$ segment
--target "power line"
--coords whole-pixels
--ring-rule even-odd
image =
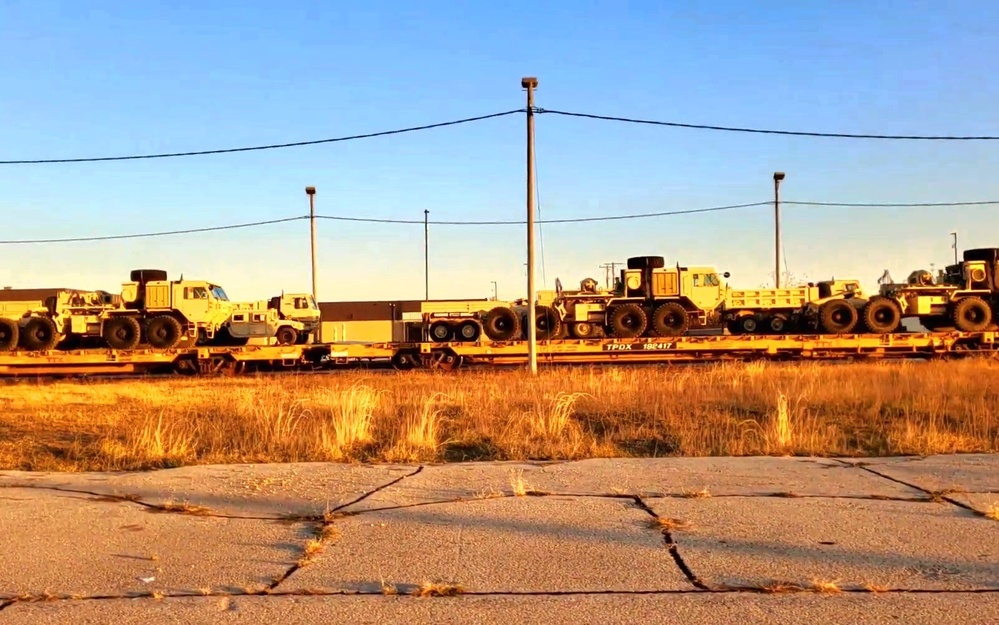
[[[787,201],[781,200],[781,204],[811,206],[846,207],[874,207],[878,208],[899,207],[937,207],[960,206],[995,205],[999,204],[999,200],[989,201],[953,202],[923,203],[843,203],[821,202],[791,201]]]
[[[87,237],[75,237],[55,239],[0,240],[1,245],[83,242],[143,238],[239,229],[290,222],[310,218],[308,214],[294,217],[227,225],[178,230],[130,234]],[[760,202],[671,211],[620,215],[542,220],[535,220],[539,224],[577,223],[635,219],[716,212],[762,206],[772,206],[772,200]],[[929,203],[848,203],[792,201],[781,200],[781,204],[792,205],[835,207],[865,207],[880,208],[903,207],[943,207],[960,206],[999,205],[999,200],[983,201]],[[408,220],[322,215],[316,215],[316,219],[355,222],[393,224],[423,224],[424,220]],[[527,221],[428,221],[432,225],[486,226],[491,225],[525,225]]]
[[[999,136],[932,136],[831,133],[744,128],[648,120],[545,109],[537,108],[534,112],[556,115],[611,121],[651,125],[748,133],[802,136],[837,138],[877,139],[904,140],[943,140],[956,141],[979,140],[999,140]]]
[[[761,202],[695,209],[649,213],[579,218],[571,218],[544,220],[535,220],[536,224],[574,223],[632,219],[667,216],[713,212],[760,206],[772,205],[772,201]],[[401,224],[423,224],[423,220],[406,220],[317,215],[316,219],[324,219],[342,221]],[[526,225],[526,220],[508,221],[494,220],[496,221],[430,221],[431,225]]]
[[[386,131],[324,139],[247,147],[173,153],[103,157],[60,159],[16,160],[0,161],[0,165],[68,163],[131,160],[164,158],[229,153],[265,150],[339,142],[384,136],[425,130],[485,120],[509,115],[527,110],[522,108],[503,112],[426,125]]]
[[[147,233],[90,237],[80,237],[56,239],[12,240],[0,240],[0,245],[48,243],[82,242],[139,238],[186,234],[235,229],[282,223],[310,218],[307,214],[302,216],[255,222],[221,226],[169,231]]]

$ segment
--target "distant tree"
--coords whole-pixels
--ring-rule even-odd
[[[799,276],[788,271],[784,271],[781,275],[781,283],[782,287],[791,287],[806,284],[809,280],[806,275]],[[770,272],[768,275],[770,280],[766,283],[761,283],[758,288],[764,289],[774,287],[774,273]]]

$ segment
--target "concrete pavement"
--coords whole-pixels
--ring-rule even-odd
[[[999,456],[966,455],[887,459],[735,458],[594,460],[560,463],[472,463],[428,466],[324,464],[206,466],[137,473],[0,473],[0,623],[309,623],[333,618],[362,623],[630,623],[645,620],[690,623],[745,622],[762,623],[991,622],[999,604],[999,521],[989,518],[999,501]]]

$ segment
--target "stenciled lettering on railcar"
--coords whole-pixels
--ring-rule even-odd
[[[636,344],[632,343],[622,344],[605,344],[602,351],[656,351],[674,349],[678,343],[674,342],[649,342],[647,343],[640,343]]]

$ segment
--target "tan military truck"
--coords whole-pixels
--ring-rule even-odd
[[[874,333],[894,333],[906,318],[915,319],[929,331],[946,331],[979,332],[996,328],[996,311],[999,306],[999,248],[977,248],[964,251],[962,261],[946,267],[935,280],[928,270],[912,271],[904,283],[894,283],[887,270],[879,282],[879,293],[870,300],[863,312],[864,319]]]
[[[278,345],[304,344],[313,341],[320,325],[320,313],[318,305],[310,294],[298,293],[291,293],[273,297],[267,301],[234,304],[231,316],[225,328],[229,336],[235,341],[244,342],[261,337],[274,340]]]
[[[827,333],[851,332],[856,326],[860,308],[865,302],[859,281],[853,280],[832,280],[785,289],[732,290],[721,280],[730,276],[728,272],[720,273],[711,266],[666,267],[662,256],[630,257],[613,290],[600,289],[592,278],[584,280],[577,291],[564,291],[557,280],[554,296],[545,291],[539,295],[536,322],[540,338],[556,338],[566,333],[576,338],[590,338],[602,334],[622,338],[645,336],[679,336],[694,328],[727,328],[734,333],[765,331],[779,333],[808,329],[818,329]]]
[[[197,344],[242,345],[252,338],[264,337],[285,345],[307,340],[319,327],[319,309],[313,298],[304,294],[281,295],[268,301],[243,304],[230,301],[222,287],[203,280],[169,280],[165,270],[133,270],[130,275],[131,281],[123,284],[120,296],[102,292],[87,292],[65,289],[50,289],[43,302],[37,299],[1,302],[0,317],[7,320],[0,327],[0,348],[12,349],[43,350],[71,346],[97,338],[112,349],[134,349],[142,345],[163,349]]]

